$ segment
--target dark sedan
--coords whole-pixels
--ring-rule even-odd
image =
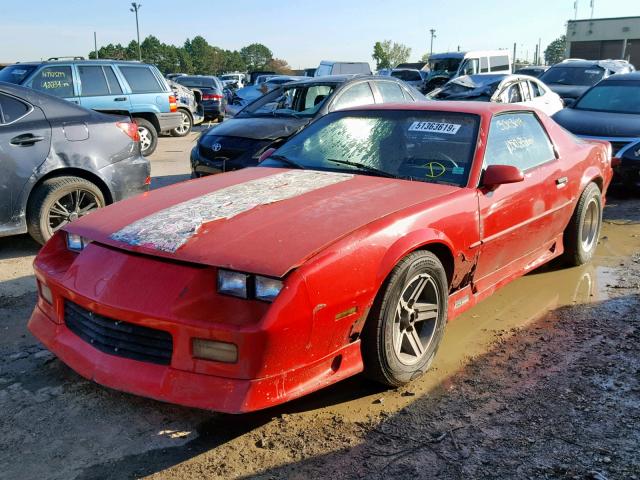
[[[569,105],[579,97],[587,90],[601,80],[615,74],[634,72],[635,68],[630,64],[623,60],[566,60],[562,62],[554,65],[541,75],[539,79],[547,85],[565,101],[565,104]]]
[[[216,76],[207,76],[199,75],[189,76],[185,75],[174,78],[173,81],[192,89],[198,89],[202,94],[201,101],[205,118],[213,118],[222,121],[224,117],[227,102],[226,97],[222,83]]]
[[[259,98],[242,109],[234,118],[212,128],[202,135],[191,153],[192,176],[195,177],[257,165],[261,154],[269,148],[279,146],[287,139],[313,121],[333,111],[351,107],[392,102],[413,102],[426,100],[424,96],[412,87],[393,77],[337,75],[325,77],[316,77],[286,84]]]
[[[0,82],[0,207],[0,237],[28,232],[37,242],[43,243],[57,230],[70,222],[100,207],[148,190],[150,181],[150,168],[148,160],[141,156],[137,125],[127,117],[108,115],[89,110],[64,100],[16,85]]]
[[[640,183],[640,72],[612,76],[600,82],[589,90],[570,108],[566,108],[553,116],[555,121],[574,134],[584,138],[607,140],[612,144],[612,153],[622,161],[615,169],[614,181],[621,182],[630,187],[638,187]]]

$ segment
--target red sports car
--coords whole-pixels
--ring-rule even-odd
[[[389,386],[400,386],[425,373],[436,354],[446,323],[505,284],[561,254],[573,266],[590,260],[597,245],[605,193],[612,177],[610,144],[578,140],[540,112],[511,105],[442,102],[392,105],[330,113],[290,139],[257,167],[181,183],[126,200],[75,221],[56,233],[36,257],[35,268],[40,295],[28,327],[60,359],[84,377],[116,389],[174,403],[225,412],[248,412],[288,401],[363,371]]]

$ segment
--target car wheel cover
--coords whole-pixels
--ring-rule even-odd
[[[600,225],[600,209],[596,198],[591,198],[586,205],[585,212],[582,222],[581,235],[581,246],[585,252],[589,252],[593,249],[596,242]]]
[[[180,126],[175,128],[175,131],[179,134],[184,134],[188,132],[191,126],[191,122],[189,117],[186,113],[182,113],[182,122]]]
[[[147,128],[139,126],[138,129],[139,134],[140,138],[140,143],[142,151],[145,151],[151,146],[152,142],[151,134]]]
[[[437,285],[432,276],[425,273],[421,273],[412,278],[405,286],[395,308],[392,333],[393,349],[398,360],[405,365],[414,365],[420,362],[427,353],[436,333],[437,322],[440,308],[440,297]]]
[[[101,202],[93,192],[80,188],[74,190],[63,194],[52,203],[47,214],[47,225],[52,234],[65,225],[87,214],[101,206]]]

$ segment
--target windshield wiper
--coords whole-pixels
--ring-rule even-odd
[[[294,168],[302,169],[306,168],[304,166],[282,155],[276,154],[277,155],[272,155],[267,158],[268,159],[273,159],[278,161],[284,164]]]
[[[375,168],[362,163],[352,162],[345,160],[331,159],[327,158],[326,160],[333,163],[351,166],[378,176],[390,178],[398,178],[397,176],[388,172],[381,170]]]

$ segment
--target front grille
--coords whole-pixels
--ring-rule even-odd
[[[66,326],[75,334],[98,350],[108,354],[140,361],[164,365],[170,365],[173,347],[172,342],[172,336],[167,332],[111,319],[87,310],[69,301],[65,301],[64,308],[64,318]]]
[[[202,157],[210,160],[222,162],[225,161],[248,161],[256,154],[267,146],[273,142],[269,140],[258,140],[236,137],[215,137],[199,143],[199,152]],[[215,151],[213,146],[217,144],[218,151]]]

